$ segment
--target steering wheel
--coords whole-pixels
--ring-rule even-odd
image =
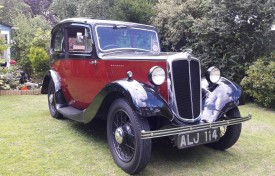
[[[119,48],[119,46],[115,44],[109,44],[111,45],[107,45],[101,48],[103,49],[103,50],[115,48]]]

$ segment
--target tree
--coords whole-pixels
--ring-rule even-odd
[[[25,3],[30,6],[31,10],[33,15],[40,15],[44,16],[47,20],[51,24],[53,25],[57,23],[57,19],[56,18],[51,10],[49,10],[50,6],[51,5],[53,0],[24,0]]]
[[[8,24],[12,24],[12,20],[20,14],[27,14],[31,12],[31,8],[21,0],[0,0],[0,2],[3,8],[1,8],[0,14],[0,18],[1,22],[7,23]]]
[[[113,7],[111,7],[111,13],[113,18],[119,20],[134,22],[140,23],[149,24],[150,22],[151,17],[154,15],[153,6],[155,4],[150,1],[146,0],[116,0]]]
[[[36,47],[43,48],[47,52],[50,40],[50,31],[51,27],[50,25],[46,20],[44,16],[40,16],[38,15],[34,17],[31,16],[31,14],[27,15],[22,14],[20,15],[19,15],[13,19],[13,25],[17,27],[17,30],[14,30],[13,35],[13,39],[15,44],[13,46],[15,50],[16,56],[16,60],[20,62],[18,63],[23,66],[24,70],[30,75],[31,75],[33,70],[30,63],[29,56],[30,48],[32,47]]]
[[[96,0],[98,1],[92,0],[81,0],[77,1],[67,0],[53,0],[52,5],[51,3],[50,11],[53,11],[55,16],[59,19],[61,20],[66,18],[75,17],[81,17],[98,18],[103,19],[101,18],[106,18],[110,17],[109,8],[111,6],[112,6],[114,0]]]
[[[197,0],[189,0],[177,1],[160,0],[156,7],[157,14],[153,23],[159,27],[161,35],[164,40],[163,46],[164,50],[170,50],[179,51],[186,48],[192,48],[194,54],[200,58],[204,69],[212,65],[218,66],[222,71],[224,76],[234,80],[239,83],[244,76],[245,72],[249,65],[259,57],[270,54],[274,49],[275,39],[275,34],[270,30],[274,17],[274,13],[275,5],[274,0],[252,0],[248,1],[244,0],[237,1]]]
[[[162,43],[162,50],[165,51],[181,51],[181,50],[189,47],[190,43],[192,43],[192,38],[193,36],[191,28],[196,20],[201,18],[207,13],[208,9],[209,0],[190,0],[180,1],[160,0],[155,7],[156,14],[152,21],[153,25],[158,27]]]
[[[49,8],[51,3],[52,3],[52,0],[24,0],[24,2],[30,6],[33,14],[36,15],[45,15],[43,14],[47,13],[48,9]]]
[[[273,22],[275,11],[274,12],[275,4],[268,0],[263,1],[261,0],[253,0],[251,1],[241,0],[230,2],[232,1],[211,2],[212,10],[205,15],[201,20],[196,20],[192,28],[192,32],[196,37],[191,45],[195,52],[197,54],[202,58],[202,62],[207,66],[213,65],[218,65],[223,70],[225,75],[239,83],[245,75],[245,71],[258,57],[269,55],[275,48],[275,33],[270,30]]]

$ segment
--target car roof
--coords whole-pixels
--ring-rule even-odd
[[[153,26],[143,24],[128,22],[123,21],[109,20],[96,19],[84,18],[67,18],[69,19],[65,19],[58,23],[58,25],[64,23],[74,23],[72,22],[81,23],[94,25],[97,24],[104,24],[121,25],[132,26],[151,29],[157,29]]]

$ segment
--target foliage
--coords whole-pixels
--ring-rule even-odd
[[[48,70],[49,70],[49,57],[48,53],[43,49],[45,48],[37,47],[31,47],[29,52],[28,57],[31,63],[32,68],[34,72],[41,76]]]
[[[7,23],[8,24],[12,24],[13,19],[17,17],[20,14],[28,14],[32,11],[31,10],[30,6],[23,2],[23,0],[0,0],[1,4],[3,7],[0,12],[0,18],[1,22]]]
[[[154,12],[152,9],[154,4],[151,1],[147,0],[116,0],[114,4],[115,5],[111,7],[111,13],[113,18],[119,20],[134,22],[140,23],[149,24],[151,18],[154,14]]]
[[[31,14],[27,15],[22,14],[13,19],[13,23],[18,29],[14,31],[13,35],[13,39],[15,43],[14,48],[16,52],[16,60],[18,60],[20,65],[23,66],[24,70],[26,71],[28,75],[31,75],[32,71],[33,71],[31,65],[28,55],[31,47],[40,47],[44,49],[45,51],[48,50],[49,43],[50,39],[50,31],[51,27],[49,23],[46,21],[45,17],[37,15],[38,16],[32,17],[29,15]]]
[[[202,18],[207,11],[206,5],[209,4],[209,0],[187,0],[183,3],[180,1],[160,0],[155,7],[156,14],[152,22],[154,26],[158,27],[161,39],[162,49],[164,51],[180,51],[184,48],[189,47],[191,40],[192,36],[192,32],[191,28],[196,20]]]
[[[30,6],[31,10],[33,15],[41,15],[45,17],[49,23],[53,25],[57,23],[57,19],[56,18],[53,14],[53,11],[49,10],[49,8],[52,2],[52,0],[23,0],[24,2]]]
[[[244,87],[245,92],[254,98],[255,98],[256,102],[257,102],[267,107],[270,107],[275,105],[275,52],[271,60],[266,58],[262,58],[257,60],[252,66],[250,66],[246,73],[248,75],[242,79],[241,85]]]
[[[17,71],[16,70],[12,65],[11,67],[7,68],[0,69],[0,90],[6,90],[13,89],[17,89],[19,84],[20,73]]]
[[[110,17],[109,8],[111,6],[112,6],[114,0],[81,0],[77,1],[67,0],[53,0],[52,4],[51,5],[50,10],[54,12],[54,14],[57,18],[62,20],[63,19],[73,17],[80,17],[99,18],[105,18]]]
[[[5,51],[9,46],[10,45],[6,44],[6,42],[5,38],[4,38],[0,36],[0,55],[4,53],[2,52]],[[1,32],[1,31],[0,30],[0,32]]]
[[[275,39],[275,34],[270,30],[274,17],[275,2],[267,0],[254,0],[248,1],[244,0],[236,1],[196,0],[184,0],[183,2],[177,1],[160,0],[156,7],[157,14],[153,23],[159,27],[161,36],[164,41],[163,46],[164,50],[170,50],[179,51],[188,47],[192,48],[194,54],[200,58],[204,70],[208,67],[212,65],[218,66],[223,71],[223,75],[239,83],[244,76],[245,71],[251,63],[261,56],[268,55],[274,49]]]
[[[25,3],[29,5],[34,15],[42,15],[46,13],[49,7],[52,2],[52,0],[24,0]]]
[[[44,30],[40,28],[38,28],[35,33],[34,36],[33,40],[31,42],[31,46],[39,47],[44,49],[46,52],[49,48],[50,44],[50,29],[46,29]]]

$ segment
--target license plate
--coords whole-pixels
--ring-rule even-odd
[[[208,143],[214,142],[219,140],[220,136],[220,129],[218,128],[214,129],[210,129],[202,131],[195,132],[186,134],[179,134],[177,138],[177,147],[180,149],[194,146],[203,144]]]

